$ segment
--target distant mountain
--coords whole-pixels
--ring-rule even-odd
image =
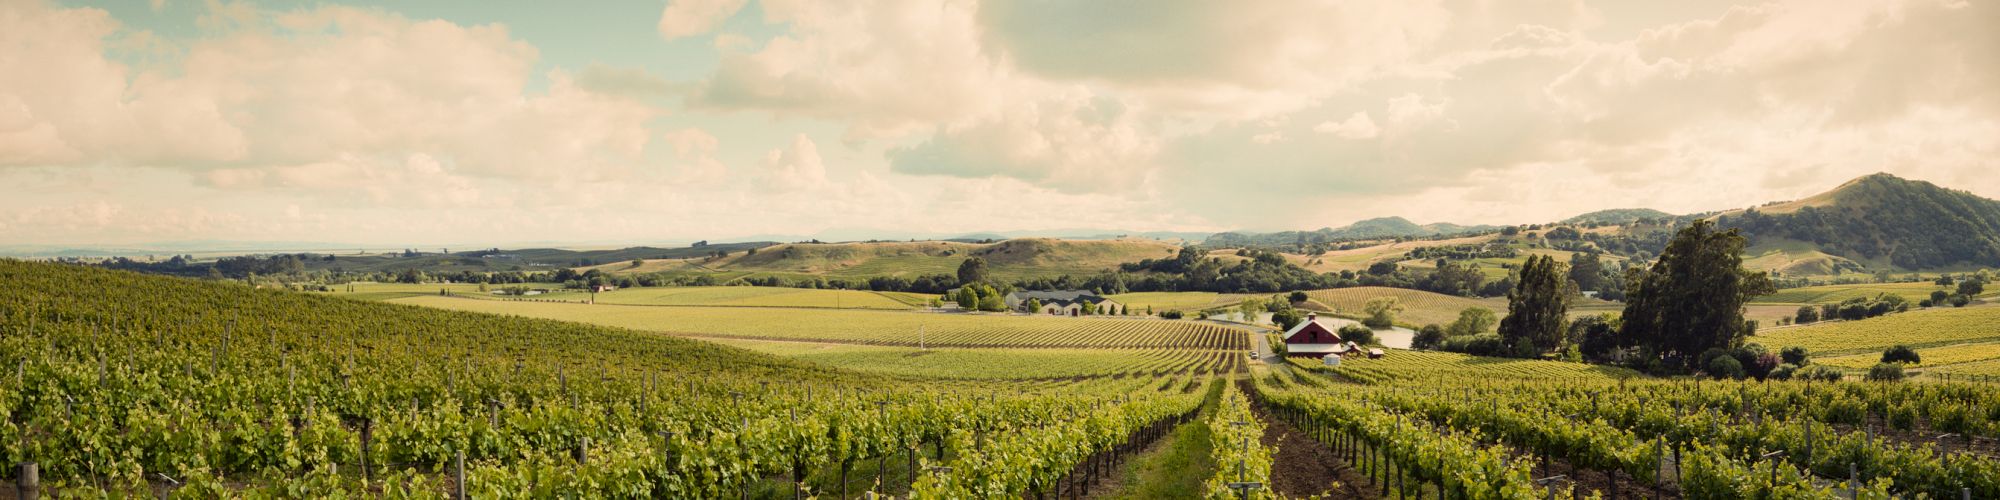
[[[1290,231],[1267,233],[1228,232],[1211,235],[1204,241],[1205,245],[1219,247],[1309,245],[1314,244],[1356,240],[1447,235],[1483,232],[1497,230],[1499,226],[1481,225],[1468,226],[1448,223],[1438,223],[1419,225],[1401,217],[1385,217],[1363,220],[1338,228],[1324,228],[1314,231]]]
[[[1610,225],[1627,224],[1639,220],[1671,218],[1675,215],[1657,210],[1645,208],[1624,208],[1616,209],[1600,210],[1579,215],[1563,220],[1563,224],[1601,224]]]
[[[1878,270],[1885,264],[1901,270],[1920,270],[1967,266],[2000,267],[2000,203],[1965,191],[1943,188],[1929,182],[1908,180],[1887,174],[1875,174],[1851,180],[1830,191],[1796,201],[1774,203],[1755,208],[1716,215],[1719,225],[1742,228],[1753,245],[1786,239],[1810,244],[1828,254],[1863,262]]]

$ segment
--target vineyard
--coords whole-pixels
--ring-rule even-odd
[[[1441,378],[1488,379],[1517,381],[1574,380],[1611,380],[1640,376],[1635,372],[1625,369],[1566,362],[1481,357],[1456,353],[1397,350],[1380,359],[1357,358],[1345,360],[1340,366],[1332,367],[1311,363],[1305,364],[1304,369],[1327,373],[1345,381],[1365,384],[1406,383],[1426,384]]]
[[[1091,481],[1134,444],[1193,416],[1203,379],[1202,363],[1168,357],[1146,366],[1180,370],[1159,376],[1001,385],[904,381],[626,329],[399,306],[57,265],[1,261],[0,362],[15,368],[0,386],[0,462],[35,464],[40,487],[64,496],[225,495],[312,497],[370,492],[391,497],[500,496],[669,497],[788,496],[793,492],[849,496],[869,491],[985,497],[1057,492]]]
[[[920,341],[929,346],[981,347],[1097,347],[1207,349],[1246,349],[1249,341],[1244,330],[1210,323],[1120,318],[1067,318],[994,314],[941,314],[881,311],[772,308],[688,307],[660,307],[473,300],[435,296],[398,299],[389,302],[438,308],[584,322],[608,326],[695,336],[771,340],[801,340],[915,347]]]
[[[2000,340],[2000,311],[2000,307],[1976,307],[1917,310],[1854,321],[1837,321],[1790,328],[1776,329],[1759,334],[1750,340],[1769,346],[1802,346],[1818,354],[1840,355],[1870,352],[1879,353],[1890,346],[1907,345],[1914,347],[1928,347]]]

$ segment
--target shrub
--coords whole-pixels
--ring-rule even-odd
[[[1795,372],[1801,368],[1793,364],[1786,363],[1779,365],[1770,371],[1767,378],[1774,380],[1789,380],[1794,377]]]
[[[1914,428],[1917,418],[1917,411],[1915,407],[1907,402],[1904,402],[1888,409],[1888,419],[1891,427],[1900,430],[1910,430]]]
[[[1810,363],[1808,351],[1805,348],[1797,346],[1782,348],[1781,355],[1781,359],[1784,363],[1803,367]]]
[[[1165,310],[1159,312],[1158,316],[1164,319],[1182,319],[1184,316],[1183,312],[1178,310]]]
[[[1905,377],[1902,365],[1889,362],[1884,362],[1876,365],[1870,369],[1866,377],[1868,381],[1891,382],[1901,381]]]
[[[1438,324],[1430,324],[1425,326],[1416,333],[1412,340],[1412,347],[1418,349],[1434,349],[1440,346],[1446,338],[1445,329]]]
[[[1820,317],[1819,310],[1812,306],[1801,306],[1797,311],[1794,317],[1794,322],[1801,324],[1809,324],[1819,321]]]
[[[1488,333],[1471,336],[1450,337],[1440,344],[1439,350],[1482,356],[1502,356],[1508,353],[1504,339],[1496,333]]]
[[[1966,295],[1960,294],[1952,296],[1949,303],[1955,307],[1964,307],[1970,303],[1970,297]]]
[[[1866,421],[1867,409],[1866,403],[1856,398],[1833,398],[1825,407],[1822,420],[1828,423],[1838,424],[1861,425]]]
[[[1367,345],[1375,343],[1376,339],[1373,330],[1364,326],[1350,324],[1339,329],[1337,333],[1343,340],[1353,342],[1358,345]]]
[[[1794,379],[1802,380],[1832,382],[1838,382],[1844,378],[1844,374],[1836,369],[1822,365],[1814,365],[1801,368],[1793,374]]]
[[[1911,348],[1905,345],[1896,345],[1885,351],[1880,360],[1883,363],[1901,363],[1918,364],[1922,362],[1919,354]]]
[[[1706,366],[1706,373],[1712,377],[1719,379],[1727,378],[1732,379],[1741,379],[1745,377],[1745,372],[1742,364],[1733,356],[1716,356]]]

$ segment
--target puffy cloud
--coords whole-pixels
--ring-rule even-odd
[[[764,162],[765,173],[767,181],[766,185],[783,191],[796,191],[822,187],[828,184],[826,169],[815,142],[802,134],[794,136],[792,143],[787,147],[773,150],[767,153]]]
[[[632,169],[650,136],[644,124],[657,112],[637,101],[582,89],[561,71],[549,75],[546,92],[528,93],[537,51],[498,26],[462,26],[442,21],[414,21],[381,11],[336,7],[273,14],[240,12],[240,3],[221,14],[235,29],[189,42],[173,64],[159,70],[136,71],[106,57],[106,43],[119,29],[104,12],[91,9],[56,9],[32,2],[14,2],[0,8],[0,62],[40,77],[0,80],[0,162],[13,165],[114,164],[200,169],[310,164],[345,157],[401,157],[418,153],[451,160],[468,172],[484,175],[547,178],[561,168],[592,175],[613,175]]]
[[[1313,128],[1314,132],[1334,135],[1340,138],[1354,140],[1375,138],[1380,134],[1381,129],[1366,112],[1357,112],[1340,122],[1328,121],[1322,122]]]
[[[671,0],[663,11],[657,27],[660,34],[667,39],[686,37],[708,33],[743,7],[745,0]]]

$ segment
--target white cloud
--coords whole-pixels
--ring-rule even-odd
[[[1344,120],[1339,122],[1329,121],[1322,122],[1313,128],[1315,132],[1334,135],[1341,138],[1352,140],[1371,139],[1377,137],[1382,130],[1372,119],[1366,111],[1354,113]]]
[[[670,0],[663,11],[657,26],[659,32],[665,39],[673,39],[698,35],[710,32],[718,25],[741,9],[746,2],[745,0]]]

